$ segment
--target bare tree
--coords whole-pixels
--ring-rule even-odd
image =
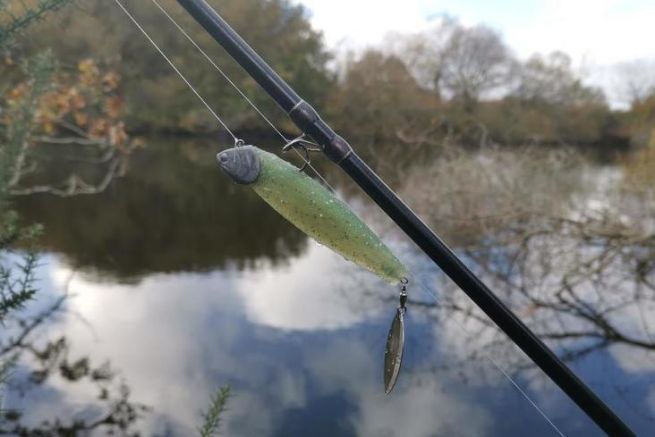
[[[648,60],[643,59],[619,64],[615,68],[616,81],[618,82],[618,92],[621,98],[628,104],[633,105],[642,101],[647,97],[655,93],[655,60]]]
[[[387,40],[387,47],[406,64],[409,70],[421,86],[434,91],[438,96],[445,95],[459,100],[471,108],[484,94],[495,90],[506,84],[510,79],[514,62],[510,52],[497,32],[485,26],[466,27],[450,17],[445,17],[429,31],[412,35],[408,37],[390,36]]]
[[[468,109],[472,109],[484,94],[497,90],[509,81],[514,62],[509,50],[497,32],[485,26],[480,25],[470,28],[460,26],[455,29],[450,36],[441,56],[438,84],[441,89],[458,100]]]
[[[545,57],[541,55],[534,55],[517,68],[517,85],[511,94],[526,102],[565,106],[586,103],[604,103],[604,97],[601,91],[584,85],[579,77],[573,70],[571,59],[566,53],[555,51]]]
[[[587,167],[582,157],[572,150],[547,151],[530,148],[518,151],[486,149],[473,158],[460,150],[453,150],[437,163],[415,168],[406,178],[403,195],[424,219],[444,232],[448,240],[463,253],[473,269],[543,338],[550,341],[563,351],[563,358],[573,360],[605,347],[620,346],[655,354],[655,336],[652,323],[655,299],[655,237],[653,221],[653,185],[643,180],[625,179]],[[508,344],[464,295],[447,290],[440,295],[439,306],[461,315],[462,324],[473,324],[471,343],[473,349],[501,349]],[[456,287],[452,283],[445,281],[439,287]],[[436,304],[428,302],[425,309],[431,311]],[[429,186],[416,181],[434,181]],[[639,161],[649,159],[643,154]]]
[[[386,38],[385,45],[394,55],[403,61],[420,86],[433,91],[439,96],[443,64],[442,60],[447,45],[454,32],[462,26],[455,19],[445,16],[437,24],[428,31],[407,35],[391,34]]]

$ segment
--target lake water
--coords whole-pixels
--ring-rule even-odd
[[[26,337],[8,388],[4,407],[21,412],[20,423],[27,427],[46,427],[42,423],[102,422],[121,397],[125,400],[117,410],[129,431],[149,435],[194,435],[212,395],[223,385],[232,389],[221,427],[222,436],[550,436],[558,433],[503,373],[511,377],[566,436],[602,435],[580,410],[534,368],[512,364],[526,362],[515,347],[504,348],[500,357],[470,341],[477,326],[434,304],[441,299],[443,276],[407,240],[403,239],[370,201],[355,194],[346,196],[416,273],[411,282],[405,363],[394,393],[385,396],[382,381],[384,343],[395,309],[398,291],[311,241],[277,215],[253,193],[226,180],[214,163],[215,144],[204,141],[161,141],[135,153],[126,176],[114,182],[104,194],[66,199],[37,195],[16,201],[22,217],[45,225],[39,275],[39,298],[24,317],[32,317],[66,296],[57,310],[42,318]],[[571,362],[571,367],[641,435],[651,435],[655,427],[655,355],[648,348],[604,347]],[[108,428],[98,423],[92,433],[102,436]]]

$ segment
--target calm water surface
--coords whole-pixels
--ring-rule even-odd
[[[41,310],[67,294],[59,309],[41,322],[28,339],[36,350],[65,337],[59,361],[24,352],[13,375],[5,406],[22,411],[22,423],[35,425],[45,421],[99,420],[108,410],[107,398],[116,399],[129,390],[129,402],[148,406],[128,427],[145,435],[193,435],[212,394],[226,384],[233,390],[222,427],[224,436],[549,436],[557,433],[487,357],[466,339],[467,324],[435,306],[440,273],[397,234],[385,231],[385,238],[421,276],[410,292],[417,303],[409,309],[405,365],[394,393],[385,397],[382,382],[383,350],[398,291],[351,265],[295,230],[250,191],[227,181],[213,164],[214,145],[198,141],[185,142],[159,141],[132,157],[129,172],[101,195],[68,199],[40,196],[21,199],[17,204],[24,218],[45,224],[39,281]],[[572,363],[572,367],[642,435],[652,435],[655,413],[655,358],[646,351],[609,349],[602,349]],[[566,435],[601,435],[591,422],[555,387],[533,369],[516,369],[509,360],[496,360]],[[85,357],[89,368],[112,369],[113,378],[78,377],[60,373],[62,356],[69,365]],[[377,209],[362,198],[349,199],[379,231],[391,228]],[[35,370],[51,369],[47,378],[34,378]]]

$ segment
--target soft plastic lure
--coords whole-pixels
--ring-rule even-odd
[[[224,151],[218,154],[219,165],[235,182],[248,185],[273,208],[295,226],[318,242],[340,254],[345,258],[367,269],[392,284],[398,283],[408,274],[405,267],[374,232],[343,202],[322,185],[302,172],[298,168],[274,155],[253,146],[241,146]]]
[[[220,167],[236,182],[250,187],[274,209],[290,222],[310,237],[360,266],[367,269],[392,284],[401,284],[401,304],[392,323],[385,351],[384,381],[386,394],[390,392],[395,384],[400,368],[404,344],[404,304],[406,297],[407,270],[382,241],[347,205],[322,185],[302,172],[296,167],[272,154],[253,146],[240,146],[220,152],[217,156]]]

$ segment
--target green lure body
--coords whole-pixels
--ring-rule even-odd
[[[345,258],[371,271],[391,283],[397,283],[407,275],[406,268],[374,232],[342,201],[317,181],[308,176],[296,167],[273,154],[257,149],[261,164],[261,171],[256,181],[249,186],[274,209],[303,232],[318,242],[340,254]]]
[[[374,232],[343,202],[322,185],[301,171],[296,167],[272,154],[252,146],[244,146],[219,153],[219,161],[225,170],[238,182],[248,185],[274,209],[300,230],[321,244],[340,254],[345,258],[369,270],[390,283],[397,283],[407,276],[406,268]],[[248,176],[240,181],[232,172],[240,170],[247,171]],[[234,169],[228,168],[232,162]]]

